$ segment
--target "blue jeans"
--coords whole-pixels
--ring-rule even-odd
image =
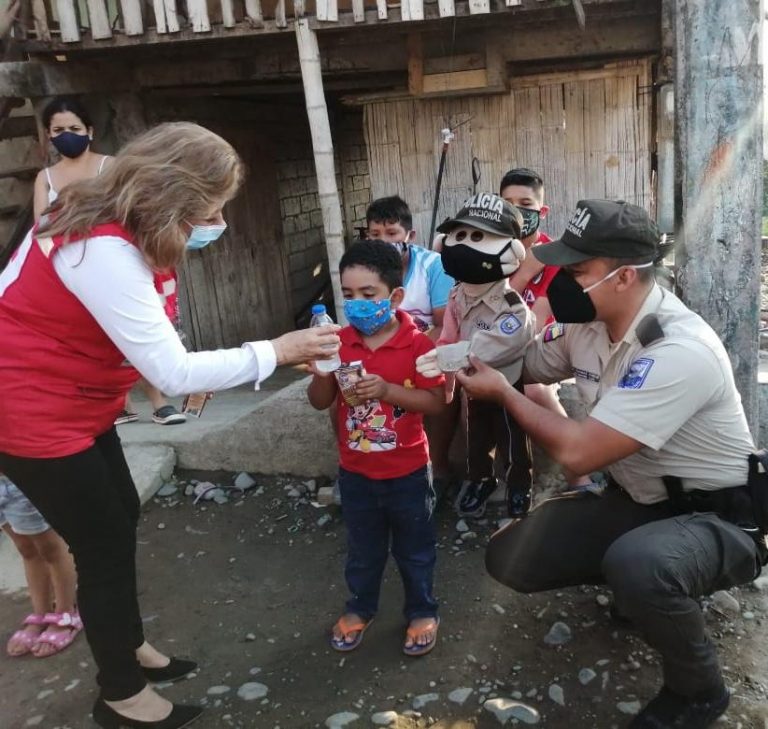
[[[402,578],[405,592],[404,614],[407,620],[423,617],[434,617],[437,613],[437,603],[433,596],[433,576],[436,559],[436,535],[433,514],[435,498],[429,465],[408,475],[394,479],[376,480],[341,469],[339,475],[342,510],[348,533],[348,553],[345,571],[346,581],[352,596],[347,603],[347,611],[368,620],[377,613],[383,571],[387,561],[390,547]]]

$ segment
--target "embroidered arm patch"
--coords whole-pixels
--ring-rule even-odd
[[[622,389],[641,389],[655,361],[650,358],[640,358],[631,364],[627,372],[619,383],[618,387]]]

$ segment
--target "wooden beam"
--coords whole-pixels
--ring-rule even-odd
[[[70,43],[80,41],[80,31],[76,13],[74,0],[56,0],[56,4],[62,43]]]
[[[277,4],[275,8],[275,23],[278,28],[286,28],[287,24],[285,0],[277,0]]]
[[[386,20],[388,17],[387,0],[377,0],[377,16],[379,20]]]
[[[50,41],[51,37],[48,21],[46,6],[44,0],[31,0],[32,12],[36,36],[39,40]]]
[[[710,324],[726,346],[753,437],[758,438],[758,331],[760,319],[760,291],[763,125],[762,107],[763,92],[760,50],[763,23],[760,0],[714,3],[709,0],[684,0],[676,4],[676,46],[675,87],[682,208],[676,255],[683,300]]]
[[[586,16],[584,8],[581,0],[572,0],[572,2],[575,14],[576,14],[577,22],[581,30],[584,31],[586,26]]]
[[[125,33],[130,36],[138,36],[142,35],[144,31],[141,6],[140,0],[120,0],[124,29]]]
[[[470,14],[474,15],[479,14],[485,14],[490,13],[490,0],[469,0],[469,4]]]
[[[245,0],[246,15],[252,28],[264,28],[264,21],[261,0]]]
[[[236,24],[234,9],[233,0],[220,0],[222,15],[222,24],[227,28],[233,28]]]
[[[318,196],[321,208],[329,268],[333,289],[338,323],[346,323],[343,306],[343,296],[340,282],[339,263],[344,251],[344,231],[341,211],[342,207],[337,185],[331,129],[323,86],[321,63],[316,33],[311,30],[306,19],[296,21],[296,34],[305,98],[313,148],[318,187]]]
[[[365,0],[352,0],[353,18],[356,23],[361,23],[365,22],[365,9],[364,4]]]
[[[90,22],[91,35],[94,40],[102,40],[112,38],[111,26],[107,12],[106,3],[102,0],[86,0]]]
[[[329,22],[334,22],[338,21],[338,9],[337,0],[317,0],[316,5],[316,16],[318,21]]]
[[[417,33],[410,33],[407,38],[408,60],[408,79],[409,93],[414,96],[418,96],[423,93],[424,85],[424,69],[423,46],[421,34]]]
[[[187,0],[187,6],[189,17],[193,32],[198,33],[205,32],[209,32],[211,29],[206,0]]]

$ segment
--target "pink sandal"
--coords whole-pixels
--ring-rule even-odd
[[[39,640],[40,634],[28,632],[22,628],[18,630],[12,635],[7,644],[6,649],[7,654],[11,657],[20,657],[29,653]],[[42,626],[47,624],[46,620],[46,616],[37,614],[29,614],[24,620],[22,624],[24,626],[34,625],[35,626]],[[11,653],[9,647],[12,641],[18,641],[24,650],[20,653]]]
[[[62,628],[71,628],[67,631],[52,631],[47,629],[38,637],[37,644],[48,644],[54,647],[53,652],[42,655],[34,654],[36,658],[45,658],[57,654],[69,646],[75,639],[83,627],[82,620],[76,610],[71,613],[67,612],[59,613],[47,613],[44,617],[45,624]]]

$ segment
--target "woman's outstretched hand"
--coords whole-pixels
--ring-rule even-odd
[[[330,359],[339,352],[341,342],[337,332],[342,328],[336,324],[328,325],[290,332],[271,341],[275,350],[278,365],[297,364],[319,359]]]

